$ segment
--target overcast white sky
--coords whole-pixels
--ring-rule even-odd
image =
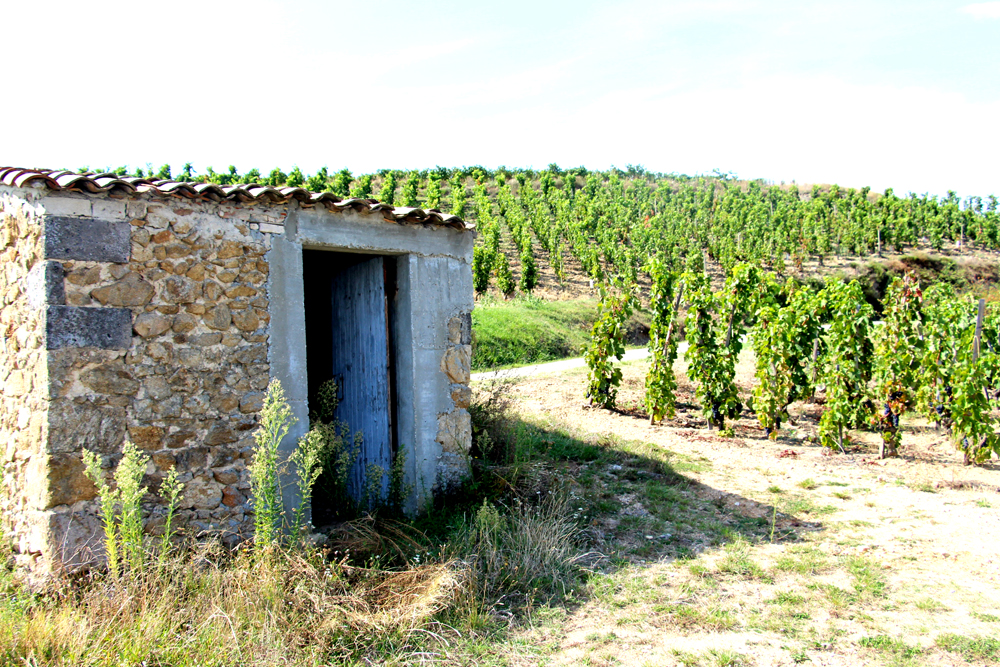
[[[0,10],[6,33],[0,164],[54,168],[105,167],[194,163],[196,170],[236,168],[349,168],[353,171],[466,165],[542,167],[550,163],[598,169],[635,163],[662,172],[706,173],[716,168],[744,177],[933,193],[1000,194],[997,163],[1000,152],[1000,3],[840,1],[589,1],[509,0],[491,3],[386,1],[334,2],[196,1],[87,3],[57,1],[41,3],[4,2]]]

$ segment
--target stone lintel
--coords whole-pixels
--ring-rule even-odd
[[[46,331],[47,349],[94,347],[99,349],[126,350],[130,347],[132,328],[132,311],[127,308],[100,308],[50,305],[47,309],[46,318]]]
[[[72,218],[60,216],[47,216],[44,223],[45,249],[45,258],[120,263],[126,263],[130,260],[131,244],[131,226],[126,222],[118,222],[85,218]]]

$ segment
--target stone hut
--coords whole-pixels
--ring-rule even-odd
[[[430,495],[461,480],[468,473],[472,287],[473,226],[451,215],[288,187],[224,186],[17,168],[0,168],[0,445],[2,521],[19,562],[43,572],[100,558],[101,542],[94,487],[84,474],[82,450],[96,451],[111,471],[127,438],[150,455],[146,483],[155,490],[169,468],[176,467],[186,485],[179,518],[188,535],[217,534],[230,544],[249,536],[252,526],[247,463],[266,387],[271,379],[280,379],[297,421],[282,445],[287,452],[308,428],[311,398],[323,381],[336,378],[341,396],[337,416],[365,435],[357,470],[374,462],[384,467],[401,451],[410,510],[424,506]],[[150,531],[163,519],[158,495],[146,497]]]

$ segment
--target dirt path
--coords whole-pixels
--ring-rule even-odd
[[[473,382],[495,379],[516,378],[521,378],[545,374],[559,373],[570,370],[586,367],[586,360],[582,357],[567,359],[507,369],[474,373],[470,376]],[[649,353],[647,348],[625,350],[622,361],[629,362],[645,359]],[[681,343],[680,354],[686,349],[686,343]]]
[[[580,665],[939,665],[1000,665],[1000,467],[995,459],[982,467],[965,467],[945,435],[918,421],[905,422],[903,455],[898,460],[878,461],[876,435],[856,432],[851,455],[830,455],[813,441],[821,408],[803,403],[792,407],[799,420],[776,441],[767,440],[749,412],[735,423],[736,437],[726,439],[706,430],[679,361],[680,404],[676,420],[652,427],[642,411],[641,394],[647,362],[626,363],[618,413],[590,408],[583,403],[585,369],[524,377],[515,385],[521,414],[538,425],[620,452],[619,458],[575,463],[567,482],[583,508],[596,508],[588,538],[607,558],[581,602],[541,609],[525,639],[540,648],[521,664]],[[744,395],[750,388],[752,365],[744,357],[738,372]],[[661,474],[646,462],[659,456],[684,478]]]

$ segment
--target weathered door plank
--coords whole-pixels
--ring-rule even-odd
[[[360,455],[349,473],[347,487],[352,498],[363,500],[370,474],[369,466],[376,465],[387,474],[391,465],[387,324],[383,261],[380,256],[345,269],[334,277],[331,285],[332,321],[333,376],[341,384],[337,418],[347,423],[351,433],[362,431],[363,443]],[[379,492],[384,499],[387,490],[388,474],[379,481]]]

